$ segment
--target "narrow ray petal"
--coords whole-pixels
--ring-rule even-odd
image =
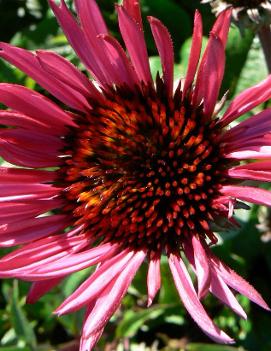
[[[187,91],[191,86],[194,80],[200,56],[202,45],[203,28],[202,27],[202,19],[200,13],[196,10],[194,18],[194,25],[192,41],[189,58],[187,71],[184,84],[183,91],[183,99]]]
[[[211,320],[205,311],[199,300],[193,287],[192,282],[187,271],[185,266],[182,260],[174,254],[170,254],[169,259],[169,263],[176,287],[184,305],[191,316],[194,320],[205,333],[212,339],[217,342],[224,343],[233,343],[233,339],[232,339],[226,334],[218,329]]]
[[[148,308],[152,303],[156,295],[160,289],[161,283],[160,262],[160,257],[154,257],[150,259],[147,277],[148,298]]]
[[[171,37],[167,29],[159,20],[155,18],[150,16],[148,18],[155,41],[161,60],[164,80],[167,90],[169,96],[172,96],[173,88],[173,76],[174,60],[174,56],[173,45]]]
[[[244,91],[237,96],[231,103],[223,116],[220,121],[220,122],[224,127],[240,116],[253,109],[253,108],[266,101],[271,98],[271,76],[269,76],[260,83]]]
[[[146,255],[146,253],[142,251],[137,251],[134,255],[118,277],[115,278],[100,295],[95,304],[85,323],[83,334],[88,337],[102,329],[120,305],[122,299],[126,293],[128,288],[138,269],[142,263]]]
[[[200,65],[196,82],[194,94],[193,99],[195,104],[200,104],[201,101],[203,101],[205,115],[209,117],[212,115],[216,104],[219,92],[223,77],[225,64],[225,57],[224,48],[220,39],[211,33],[209,40]]]
[[[139,25],[135,22],[133,20],[122,6],[117,6],[117,8],[119,19],[119,25],[122,36],[128,51],[135,70],[138,76],[139,81],[143,82],[147,85],[152,84],[152,79],[149,65],[149,61],[145,42],[143,33]]]
[[[247,186],[243,186],[225,185],[220,190],[220,192],[224,195],[230,196],[234,198],[237,198],[241,200],[251,202],[251,203],[267,205],[271,206],[271,192],[267,190],[264,189]]]
[[[231,291],[220,276],[215,272],[212,272],[212,275],[210,289],[211,293],[214,295],[224,303],[227,305],[236,313],[241,317],[247,320],[247,316],[245,312]]]
[[[270,310],[269,306],[266,303],[258,292],[246,281],[225,264],[220,261],[217,257],[210,252],[211,258],[214,264],[213,267],[218,275],[222,278],[224,282],[232,288],[250,299],[250,300],[267,310]]]
[[[68,313],[73,312],[81,308],[88,303],[99,296],[101,293],[115,277],[117,277],[128,263],[132,257],[132,253],[127,250],[124,251],[108,260],[104,263],[83,283],[82,283],[78,289],[73,293],[56,309],[55,314],[62,315]]]
[[[194,255],[194,259],[198,284],[198,297],[201,298],[205,296],[208,291],[210,286],[211,276],[209,262],[209,260],[206,254],[206,252],[199,239],[194,235],[192,238],[192,243]]]

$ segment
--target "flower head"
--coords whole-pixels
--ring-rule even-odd
[[[0,99],[9,109],[0,111],[1,123],[9,127],[1,131],[1,155],[6,161],[19,167],[1,168],[1,232],[0,243],[2,247],[22,245],[0,260],[0,277],[15,277],[33,282],[27,301],[34,302],[68,275],[96,264],[98,268],[68,297],[55,312],[60,315],[86,307],[80,350],[91,350],[99,339],[107,322],[119,306],[134,276],[144,260],[148,262],[147,286],[149,306],[160,289],[160,257],[166,253],[179,296],[189,313],[204,332],[217,342],[230,343],[234,341],[214,324],[204,309],[200,301],[209,291],[243,318],[247,316],[229,288],[243,294],[262,307],[269,308],[256,290],[217,258],[208,247],[217,241],[211,226],[224,220],[228,225],[235,225],[234,210],[243,201],[271,206],[271,195],[269,191],[241,184],[245,180],[271,181],[270,119],[271,109],[266,110],[229,129],[228,124],[271,97],[271,77],[242,93],[234,99],[222,117],[218,117],[217,100],[223,76],[225,60],[224,50],[232,11],[226,10],[217,18],[201,61],[202,27],[201,15],[196,11],[192,44],[186,77],[173,91],[173,45],[168,31],[157,18],[148,18],[162,64],[163,76],[152,80],[144,37],[139,2],[132,0],[124,0],[123,5],[117,7],[120,30],[129,56],[110,34],[94,0],[76,0],[78,23],[62,0],[59,6],[52,0],[50,5],[68,39],[79,57],[94,78],[95,84],[57,53],[44,51],[30,52],[1,42],[0,56],[26,72],[66,107],[62,109],[55,103],[38,93],[18,85],[0,83]],[[198,287],[196,292],[183,260],[183,256],[187,257],[197,277]]]
[[[257,27],[265,25],[270,25],[271,5],[271,0],[202,0],[201,3],[210,3],[215,13],[218,14],[230,7],[234,8],[232,14],[233,18],[237,25],[239,25],[241,29],[248,26]]]

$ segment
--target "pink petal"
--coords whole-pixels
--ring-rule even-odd
[[[253,203],[258,204],[271,206],[271,192],[267,190],[264,189],[247,186],[235,186],[227,185],[229,186],[224,185],[220,190],[220,192],[224,195],[229,196]]]
[[[50,185],[44,185],[38,184],[33,188],[32,186],[32,193],[28,193],[30,188],[23,188],[26,190],[24,194],[23,190],[20,190],[20,194],[16,193],[14,196],[14,190],[12,193],[12,189],[10,189],[11,193],[10,194],[6,192],[6,196],[2,196],[1,192],[0,195],[0,205],[1,207],[1,203],[12,202],[24,202],[24,201],[36,199],[49,200],[54,197],[58,195],[62,189],[53,187]]]
[[[137,251],[132,257],[129,262],[119,275],[106,287],[97,300],[96,303],[84,324],[83,334],[86,338],[100,331],[105,325],[119,306],[127,290],[130,285],[132,280],[138,269],[142,263],[146,255],[146,253],[142,251]]]
[[[100,100],[102,99],[102,96],[89,79],[80,71],[67,60],[54,52],[45,51],[39,50],[37,52],[37,56],[42,66],[50,73],[56,77],[59,81],[63,82],[79,92],[85,97]]]
[[[99,36],[104,35],[108,35],[108,31],[105,24],[99,9],[95,1],[93,0],[77,0],[76,3],[77,10],[82,28],[88,42],[91,53],[95,59],[101,70],[106,79],[106,83],[111,86],[118,83],[116,81],[116,76],[118,76],[117,68],[118,62],[114,61],[114,55],[112,58],[112,50],[107,50],[108,46],[107,47],[103,41],[99,40]]]
[[[122,36],[128,51],[135,70],[137,74],[139,81],[143,82],[147,85],[152,84],[152,79],[150,70],[149,63],[148,55],[143,32],[139,25],[130,17],[125,9],[121,6],[117,6],[117,8],[119,19],[119,25]]]
[[[138,83],[136,75],[134,70],[124,51],[118,41],[114,37],[107,35],[100,35],[99,38],[104,41],[104,44],[108,52],[111,59],[114,71],[114,75],[115,83],[119,86],[125,84],[132,89]]]
[[[183,90],[183,99],[185,96],[187,91],[191,86],[194,80],[195,75],[197,68],[200,56],[202,44],[202,31],[203,33],[202,24],[202,19],[200,13],[196,9],[194,20],[194,25],[191,50],[189,57],[188,66],[185,80]]]
[[[161,284],[160,262],[160,257],[154,257],[150,259],[147,277],[148,298],[148,308],[152,303],[156,295],[160,288]]]
[[[5,43],[0,43],[0,56],[23,71],[32,78],[39,84],[57,98],[65,104],[75,109],[86,112],[90,110],[90,106],[84,95],[79,93],[78,89],[73,89],[69,83],[69,81],[65,81],[65,76],[60,74],[60,78],[64,77],[64,79],[56,79],[59,75],[56,67],[50,72],[46,71],[45,67],[41,63],[36,55],[26,50],[19,48],[17,48]]]
[[[123,6],[127,12],[130,17],[140,26],[141,30],[143,30],[143,27],[141,13],[140,7],[139,0],[123,0]]]
[[[61,0],[59,7],[55,2],[55,0],[48,0],[51,7],[60,25],[68,40],[77,54],[80,59],[91,72],[100,84],[104,86],[108,83],[107,79],[105,75],[101,68],[101,63],[96,58],[96,56],[89,44],[86,38],[85,34],[69,11],[66,5],[64,0]]]
[[[109,259],[99,268],[85,281],[81,284],[79,288],[73,293],[56,309],[55,314],[61,315],[76,311],[92,301],[99,296],[112,280],[116,278],[121,272],[128,263],[132,256],[132,252],[129,252],[129,250],[124,250],[119,254]]]
[[[263,111],[239,123],[239,124],[228,130],[227,130],[221,138],[221,141],[229,144],[234,143],[239,143],[240,144],[242,140],[247,140],[245,139],[253,138],[270,133],[271,129],[270,121],[271,115],[271,109],[267,109]]]
[[[173,76],[174,60],[174,56],[173,45],[171,37],[166,27],[157,19],[153,17],[148,17],[149,22],[151,26],[152,33],[154,37],[155,41],[161,60],[165,85],[169,96],[172,96],[173,88]]]
[[[4,140],[11,143],[21,146],[25,150],[30,149],[28,150],[36,151],[40,155],[44,154],[44,156],[48,155],[49,156],[57,157],[59,154],[61,149],[63,149],[65,145],[64,141],[54,136],[50,135],[45,136],[42,132],[34,131],[30,133],[23,129],[2,129],[0,132],[0,139]]]
[[[223,44],[224,48],[225,48],[227,41],[228,34],[231,20],[232,9],[230,8],[225,10],[218,16],[218,17],[211,31],[214,34],[219,37]]]
[[[238,166],[227,170],[226,173],[228,176],[234,178],[247,179],[263,181],[267,181],[267,182],[271,181],[271,162],[269,161],[263,161],[261,162],[249,163],[249,164]]]
[[[56,167],[61,165],[62,163],[61,159],[57,158],[56,155],[48,155],[43,153],[39,153],[35,148],[34,151],[25,149],[20,144],[19,146],[8,141],[0,139],[0,154],[3,159],[10,163],[18,166],[27,167],[41,168],[48,167]]]
[[[219,92],[223,77],[225,65],[225,57],[224,48],[221,40],[212,33],[211,32],[210,37],[201,62],[198,73],[193,97],[193,104],[199,105],[203,100],[204,112],[207,117],[210,117],[213,113],[217,100]]]
[[[22,169],[14,168],[0,167],[0,181],[2,184],[5,183],[44,183],[51,182],[55,181],[56,176],[55,172],[49,171],[36,170]]]
[[[214,255],[210,251],[209,253],[211,258],[213,262],[213,267],[218,275],[222,278],[224,282],[232,288],[248,298],[266,310],[270,310],[270,309],[259,293],[246,281],[225,264],[223,263]]]
[[[13,84],[0,83],[0,101],[7,106],[31,117],[51,127],[56,128],[59,130],[64,131],[64,126],[72,126],[77,127],[71,119],[69,115],[62,110],[55,104],[45,97],[38,93],[22,86]]]
[[[192,237],[192,242],[194,257],[195,266],[196,270],[196,274],[198,282],[198,295],[199,299],[205,296],[208,291],[210,286],[211,276],[209,264],[209,260],[206,254],[206,252],[199,239],[194,234]]]
[[[52,279],[44,281],[36,282],[32,283],[31,287],[29,291],[26,299],[26,303],[31,304],[35,303],[38,300],[49,291],[56,286],[61,282],[63,278],[59,278],[55,279]]]
[[[96,344],[100,338],[103,333],[104,329],[103,327],[102,329],[94,333],[88,337],[86,338],[83,336],[81,337],[80,342],[80,347],[79,351],[86,351],[93,350],[93,348]]]
[[[31,275],[32,279],[36,279],[38,280],[42,278],[44,279],[55,278],[70,274],[80,270],[84,269],[101,262],[106,259],[110,258],[118,252],[119,248],[115,245],[108,244],[104,244],[97,247],[86,250],[80,253],[72,254],[67,258],[65,257],[57,261],[50,264],[45,265],[37,270]]]
[[[252,159],[267,159],[271,157],[271,146],[263,146],[261,147],[255,146],[253,147],[248,148],[250,149],[244,148],[246,149],[241,149],[238,151],[234,151],[224,155],[226,158],[239,160]]]
[[[47,134],[54,135],[59,135],[59,130],[54,130],[49,126],[37,120],[23,114],[13,111],[4,110],[0,110],[0,123],[3,125],[11,126],[16,127],[21,127],[27,130],[36,130]]]
[[[216,272],[212,272],[212,276],[210,290],[213,295],[214,295],[225,304],[229,306],[233,311],[241,317],[247,320],[247,316],[245,312],[231,291],[221,278]]]
[[[51,258],[59,253],[63,253],[66,255],[74,252],[74,248],[82,244],[87,244],[87,238],[83,235],[73,235],[79,231],[80,231],[80,228],[76,228],[76,229],[64,234],[57,235],[53,235],[30,243],[6,255],[0,259],[0,269],[15,272],[13,271],[19,272],[21,268],[29,271],[31,267],[31,269],[36,266],[34,264],[38,263],[38,268],[44,264],[41,262],[49,257]]]
[[[195,291],[188,273],[184,264],[181,258],[171,253],[169,257],[169,263],[176,287],[184,305],[191,316],[194,320],[205,333],[212,339],[216,342],[223,343],[233,343],[234,341],[226,334],[218,329],[211,320],[205,311],[198,298]]]
[[[81,23],[83,27],[84,31],[89,32],[90,36],[96,36],[103,33],[103,34],[107,34],[108,30],[105,23],[96,1],[92,0],[75,0],[75,5],[78,13],[80,17]]]
[[[235,98],[230,105],[226,111],[224,115],[220,121],[223,126],[227,125],[240,116],[253,109],[253,108],[266,101],[271,98],[271,76],[269,76],[260,83],[244,91]]]
[[[63,229],[68,225],[68,221],[65,215],[53,215],[52,216],[30,219],[28,219],[21,223],[16,222],[11,224],[1,225],[0,228],[0,247],[8,247],[30,242],[30,241],[37,240],[46,236],[54,234]]]
[[[42,214],[52,210],[63,206],[63,202],[60,201],[56,202],[56,200],[52,201],[42,201],[37,202],[32,200],[30,204],[28,203],[12,203],[6,202],[0,204],[0,225],[13,222],[20,222],[26,219],[36,217]]]

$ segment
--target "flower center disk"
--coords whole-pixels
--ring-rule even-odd
[[[218,132],[215,121],[206,121],[201,109],[193,110],[187,100],[181,101],[180,93],[176,93],[175,98],[169,100],[164,97],[160,97],[150,89],[146,94],[134,94],[127,92],[108,96],[105,104],[95,106],[91,114],[80,120],[78,129],[73,129],[68,137],[70,148],[66,150],[67,162],[60,172],[66,183],[65,197],[70,201],[66,209],[72,212],[76,219],[76,224],[84,224],[91,236],[102,240],[121,243],[125,246],[144,247],[155,250],[181,245],[183,237],[195,233],[205,236],[209,233],[209,223],[215,215],[211,203],[218,193],[218,189],[223,181],[223,164],[216,138]]]
[[[256,8],[260,5],[266,2],[266,0],[226,0],[226,2],[234,7],[241,7],[252,8]]]

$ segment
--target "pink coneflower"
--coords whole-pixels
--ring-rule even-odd
[[[95,85],[70,63],[55,53],[43,51],[31,52],[2,43],[0,55],[29,75],[67,107],[63,109],[47,98],[22,86],[0,83],[0,99],[9,109],[0,112],[2,123],[9,127],[1,131],[1,157],[19,168],[1,168],[1,230],[0,243],[2,247],[22,246],[0,260],[0,277],[14,277],[33,282],[27,301],[32,303],[70,274],[96,264],[96,271],[77,288],[54,313],[61,315],[86,307],[86,312],[81,341],[81,351],[91,350],[99,339],[107,322],[119,306],[133,278],[143,261],[148,261],[147,285],[149,306],[160,289],[160,259],[162,254],[167,255],[175,284],[181,299],[194,320],[211,339],[227,344],[234,341],[216,326],[209,317],[200,301],[209,291],[243,318],[247,317],[230,289],[234,289],[267,310],[267,305],[256,290],[217,258],[208,247],[217,241],[211,228],[213,223],[223,220],[234,224],[233,213],[240,200],[260,204],[271,205],[271,192],[259,188],[242,185],[243,180],[271,181],[270,108],[228,129],[231,122],[271,97],[271,76],[261,83],[245,91],[235,98],[221,118],[217,116],[219,108],[216,104],[223,75],[225,58],[224,52],[231,13],[228,9],[219,16],[211,32],[208,44],[199,64],[202,40],[202,23],[200,14],[196,12],[191,52],[186,77],[173,91],[173,45],[168,31],[157,18],[148,18],[162,64],[163,77],[152,81],[138,1],[124,0],[123,6],[117,6],[120,29],[128,54],[115,39],[111,37],[94,0],[75,0],[78,16],[77,22],[62,0],[59,6],[52,0],[50,5],[72,46],[95,80]],[[185,254],[196,274],[198,287],[196,292],[182,258]]]

